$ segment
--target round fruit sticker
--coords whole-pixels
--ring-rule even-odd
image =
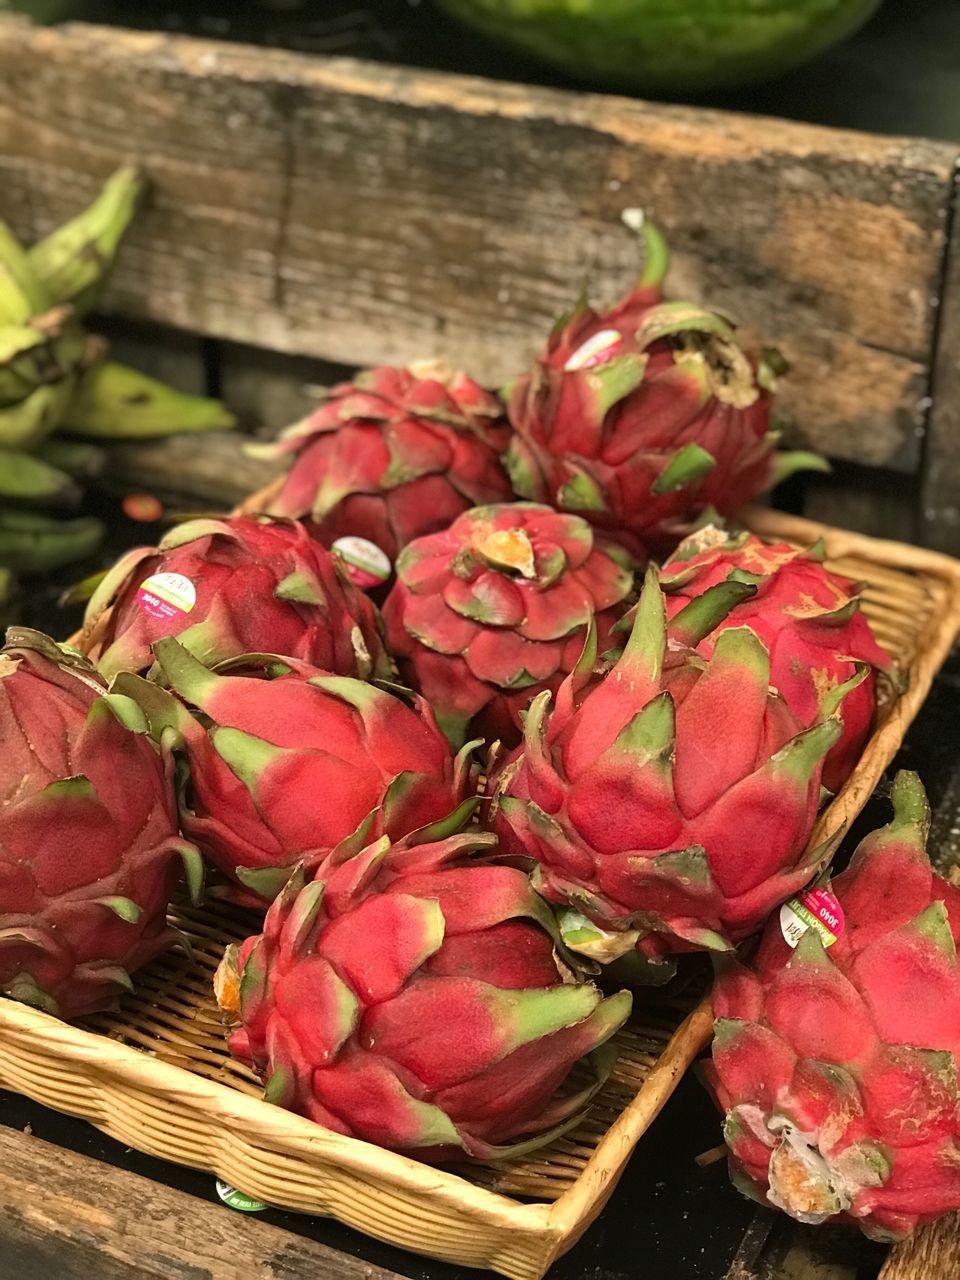
[[[780,912],[780,926],[785,940],[794,949],[808,928],[814,927],[820,935],[825,947],[831,946],[844,930],[844,912],[837,898],[828,888],[813,888],[784,904]]]
[[[360,537],[351,535],[338,538],[332,545],[331,550],[342,559],[348,576],[353,583],[363,589],[369,589],[380,585],[388,579],[392,572],[392,565],[388,556],[375,543]]]
[[[137,599],[141,608],[152,617],[165,620],[175,618],[178,613],[189,613],[196,604],[196,590],[190,579],[179,573],[160,573],[151,576],[142,583],[138,591]]]
[[[222,1201],[229,1206],[244,1212],[259,1212],[269,1208],[267,1204],[236,1189],[224,1181],[216,1180],[216,1186],[217,1194]]]
[[[595,334],[584,342],[569,358],[564,366],[564,371],[573,371],[590,368],[605,362],[623,342],[623,335],[616,329],[606,329]]]

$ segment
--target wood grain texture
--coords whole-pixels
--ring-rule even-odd
[[[108,339],[111,358],[129,365],[188,394],[210,395],[208,361],[204,340],[191,333],[135,323],[114,317],[92,316],[89,328]]]
[[[103,484],[117,492],[145,491],[173,499],[181,509],[185,502],[206,503],[219,510],[240,505],[249,495],[261,493],[284,468],[284,463],[251,458],[243,453],[244,435],[218,432],[194,436],[178,436],[146,441],[126,441],[107,444],[108,464]],[[865,534],[908,542],[915,541],[920,479],[881,469],[840,465],[833,476],[808,476],[803,492],[803,514],[807,519]],[[278,371],[275,377],[259,378],[266,353],[256,353],[245,370],[238,354],[224,374],[224,392],[233,409],[253,421],[293,421],[298,405],[306,411],[313,401],[313,393],[296,379]],[[289,361],[289,357],[270,357],[266,363]],[[265,439],[276,432],[265,428],[258,434]]]
[[[260,490],[284,469],[281,464],[248,457],[243,450],[244,438],[237,433],[213,432],[200,435],[189,434],[144,441],[119,441],[106,444],[107,458],[103,486],[120,493],[147,492],[172,501],[179,510],[193,504],[209,505],[213,510],[228,510],[237,505],[252,492]]]
[[[242,421],[269,435],[275,435],[316,408],[324,393],[324,388],[344,379],[346,370],[326,363],[231,343],[217,343],[217,369],[220,394]]]
[[[921,542],[956,555],[960,553],[960,244],[956,241],[960,227],[960,174],[958,174],[951,220],[952,232],[944,271],[940,318],[931,391],[932,397],[923,467],[920,519]]]
[[[960,1275],[960,1212],[946,1216],[933,1223],[918,1229],[909,1240],[894,1246],[877,1280],[949,1280]]]
[[[625,207],[645,207],[663,224],[676,248],[671,292],[696,296],[742,319],[747,339],[776,339],[795,365],[780,406],[790,434],[835,455],[910,471],[916,467],[947,202],[955,145],[851,134],[757,118],[529,87],[342,59],[321,59],[214,42],[78,26],[39,30],[9,16],[0,21],[0,213],[30,238],[72,213],[118,161],[139,157],[154,183],[154,199],[131,237],[106,302],[115,311],[272,349],[354,365],[442,354],[493,385],[522,366],[587,276],[598,300],[615,299],[638,267],[638,244],[620,221]]]
[[[888,470],[839,463],[831,475],[809,474],[803,484],[803,514],[808,519],[875,536],[910,542],[917,541],[917,521],[920,489],[919,478]]]
[[[14,1130],[0,1127],[0,1272],[26,1280],[272,1280],[400,1280],[396,1275],[227,1207],[203,1201],[143,1177],[107,1165]]]

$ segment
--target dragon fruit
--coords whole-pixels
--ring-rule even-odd
[[[231,1036],[230,1049],[266,1076],[266,1098],[334,1130],[427,1160],[496,1159],[534,1149],[575,1125],[616,1057],[607,1041],[627,1018],[632,1003],[628,991],[604,999],[592,984],[578,983],[558,959],[551,914],[519,869],[479,862],[468,855],[490,851],[496,840],[483,832],[392,846],[385,837],[364,848],[352,840],[331,855],[321,878],[307,885],[296,871],[266,916],[263,933],[227,955],[218,977],[218,995],[229,1010],[238,1003],[243,1026]],[[557,1096],[577,1062],[587,1057],[594,1077]]]
[[[771,391],[780,360],[769,352],[758,362],[739,349],[732,327],[721,317],[687,302],[656,302],[644,309],[648,294],[643,290],[603,316],[583,303],[554,333],[531,371],[515,380],[505,393],[514,434],[504,459],[517,495],[580,514],[636,553],[672,545],[708,507],[730,513],[798,468],[825,465],[814,454],[777,454],[770,426]]]
[[[367,597],[347,579],[337,558],[317,544],[301,524],[291,521],[240,517],[194,520],[171,529],[156,548],[133,548],[107,573],[90,600],[85,618],[83,645],[107,679],[122,671],[146,672],[152,664],[151,644],[160,638],[173,635],[208,667],[243,653],[259,651],[289,655],[346,676],[387,677],[391,670],[382,642],[376,610]]]
[[[179,836],[170,755],[152,744],[138,709],[125,698],[112,697],[90,663],[36,632],[13,628],[0,655],[0,963],[0,992],[69,1020],[112,1006],[121,992],[132,989],[130,974],[178,938],[166,925],[166,906],[185,865],[194,895],[200,894],[202,866],[199,852]]]
[[[960,975],[955,948],[960,937],[960,894],[932,871],[924,846],[930,818],[918,776],[901,771],[893,782],[893,822],[862,840],[848,870],[833,880],[832,929],[811,913],[793,951],[779,920],[771,921],[751,970],[731,962],[715,986],[716,1036],[709,1079],[726,1114],[725,1132],[735,1181],[746,1192],[810,1224],[841,1216],[858,1224],[867,1235],[884,1241],[904,1237],[917,1225],[960,1206]]]
[[[314,413],[287,430],[276,445],[256,449],[271,456],[295,455],[292,467],[270,510],[277,514],[310,519],[313,533],[328,547],[341,536],[356,535],[373,542],[392,559],[411,540],[443,528],[465,510],[478,504],[508,500],[512,491],[499,459],[509,437],[501,402],[463,374],[454,373],[439,365],[420,365],[409,369],[377,368],[332,389],[327,402]]]
[[[156,643],[153,650],[169,690],[127,673],[117,676],[113,688],[140,704],[157,738],[184,751],[191,779],[180,805],[183,828],[232,884],[216,891],[243,905],[258,906],[271,902],[299,863],[311,876],[341,841],[357,831],[372,839],[384,833],[395,839],[444,820],[456,822],[476,808],[476,796],[469,793],[471,742],[455,759],[425,700],[411,696],[411,703],[370,683],[325,672],[297,660],[260,655],[241,657],[209,671],[172,637]]]
[[[825,569],[821,543],[804,550],[784,543],[770,544],[749,533],[730,535],[710,526],[688,537],[662,571],[660,582],[667,595],[667,615],[672,617],[706,589],[731,578],[755,584],[758,591],[731,611],[717,629],[698,644],[699,653],[711,658],[717,636],[727,627],[748,626],[760,637],[770,653],[771,680],[805,727],[815,723],[825,693],[852,677],[857,661],[869,668],[863,681],[844,701],[843,733],[824,761],[823,785],[833,792],[838,791],[854,768],[871,727],[876,703],[876,670],[891,670],[891,660],[875,641],[869,623],[860,611],[857,585]]]
[[[805,728],[770,684],[770,658],[759,637],[747,627],[728,628],[719,635],[709,661],[692,650],[736,604],[757,590],[752,584],[726,580],[693,601],[667,625],[656,571],[650,568],[626,648],[606,675],[594,675],[595,637],[557,694],[555,710],[548,716],[549,693],[538,695],[525,716],[523,752],[500,773],[494,819],[507,851],[536,859],[535,884],[551,902],[568,905],[569,943],[577,945],[577,914],[599,927],[600,935],[589,943],[596,958],[610,960],[636,949],[646,981],[664,981],[673,971],[670,952],[694,949],[725,950],[762,924],[774,906],[811,879],[828,851],[807,849],[819,803],[822,760],[842,732],[837,709],[861,674],[828,695],[817,723]]]
[[[538,691],[556,688],[578,660],[591,620],[606,638],[633,584],[633,562],[621,548],[596,535],[584,520],[535,504],[515,503],[476,508],[463,514],[446,531],[416,540],[402,552],[397,564],[397,580],[383,609],[389,645],[406,679],[428,699],[455,747],[472,734],[514,745],[520,740],[519,714]]]

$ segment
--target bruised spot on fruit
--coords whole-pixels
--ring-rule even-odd
[[[731,535],[728,530],[711,523],[695,531],[688,536],[683,545],[684,549],[688,554],[683,558],[691,558],[719,547],[723,547],[730,539]],[[750,567],[744,557],[744,567]]]
[[[797,618],[818,617],[832,612],[834,608],[840,608],[849,604],[851,594],[825,574],[817,577],[817,587],[823,590],[831,592],[834,598],[834,605],[816,600],[810,593],[804,592],[799,593],[796,601],[782,606],[784,613]]]
[[[238,1015],[240,1008],[239,948],[235,942],[227,947],[214,976],[214,991],[217,1002],[223,1012],[230,1015]]]
[[[738,409],[747,409],[757,402],[760,392],[751,363],[736,344],[714,333],[704,333],[690,330],[672,340],[674,356],[678,363],[695,363],[702,366],[702,372],[711,392],[720,402]]]
[[[822,705],[826,698],[840,685],[840,681],[834,673],[822,668],[811,668],[810,677],[813,684],[818,704]]]
[[[425,358],[424,359],[412,362],[407,367],[408,371],[419,381],[427,380],[440,383],[444,386],[448,386],[455,380],[456,372],[440,358]]]
[[[817,1225],[850,1207],[849,1197],[838,1187],[825,1160],[807,1136],[788,1127],[784,1130],[783,1139],[771,1156],[769,1173],[771,1201],[802,1222]]]
[[[755,571],[767,575],[772,575],[796,559],[798,554],[796,550],[790,547],[776,548],[765,544],[757,540],[754,544],[746,543],[741,549],[738,558],[739,566],[744,569]],[[718,529],[719,538],[709,546],[722,546],[729,535]]]
[[[536,575],[533,547],[527,534],[521,529],[494,530],[478,537],[474,541],[475,550],[494,567],[502,568],[519,573],[522,577],[533,579]]]

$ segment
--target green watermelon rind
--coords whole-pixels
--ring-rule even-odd
[[[600,78],[614,85],[650,91],[702,91],[739,86],[770,78],[804,63],[856,31],[878,8],[882,0],[437,0],[450,14],[494,40],[510,45],[583,78]]]

